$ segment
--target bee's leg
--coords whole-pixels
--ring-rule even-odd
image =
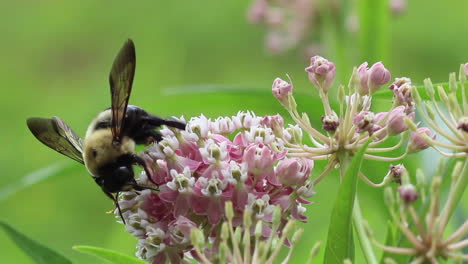
[[[152,176],[152,174],[149,169],[144,159],[139,156],[133,153],[132,158],[134,162],[135,163],[141,166],[145,171],[147,177],[149,181],[153,183],[154,185],[158,186],[153,180],[151,176]]]
[[[119,214],[125,226],[126,224],[126,222],[124,218],[123,217],[121,209],[117,199],[119,193],[118,192],[115,196],[111,193],[104,190],[103,190],[106,195],[111,199],[113,200],[115,205],[119,212]]]
[[[155,130],[145,130],[147,131],[142,131],[136,134],[135,135],[133,138],[137,144],[141,144],[148,145],[152,143],[161,141],[162,140],[162,136],[160,132]]]
[[[154,191],[159,192],[159,189],[147,186],[140,185],[136,183],[130,185],[136,190],[139,191],[147,189]]]
[[[148,124],[154,127],[158,127],[162,125],[164,125],[172,127],[183,130],[185,130],[186,124],[180,121],[175,120],[171,119],[164,119],[160,117],[149,114],[143,118],[141,119],[144,121]]]

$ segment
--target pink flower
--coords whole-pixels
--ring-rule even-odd
[[[416,132],[411,132],[410,137],[407,148],[408,148],[408,153],[413,153],[418,152],[425,149],[429,147],[428,143],[426,141],[420,134],[425,134],[433,139],[435,139],[436,135],[432,135],[432,133],[429,128],[425,127],[419,127]]]
[[[276,168],[276,173],[280,182],[285,186],[298,186],[304,183],[309,177],[310,172],[314,165],[313,161],[309,159],[301,158],[302,159],[296,158],[292,158],[290,159],[284,159],[279,162]]]
[[[308,73],[310,81],[319,89],[326,93],[330,87],[334,80],[335,74],[335,67],[334,63],[330,62],[322,57],[318,56],[313,56],[310,61],[310,66],[305,69]]]
[[[370,69],[367,69],[368,62],[365,62],[359,66],[357,71],[358,73],[358,77],[360,82],[360,86],[358,90],[361,95],[373,94],[383,85],[387,83],[390,80],[391,76],[390,72],[389,72],[380,61],[372,65]]]
[[[374,126],[374,121],[375,117],[373,113],[369,111],[361,111],[361,112],[354,116],[353,121],[354,124],[357,128],[357,132],[359,133],[365,131],[371,131],[371,130]]]
[[[408,204],[412,203],[416,200],[417,200],[419,196],[417,191],[413,184],[406,184],[401,186],[397,189],[400,195],[400,197],[404,202]]]
[[[242,216],[245,211],[249,211],[257,219],[264,222],[263,235],[278,235],[272,233],[271,225],[273,209],[277,205],[281,206],[281,222],[293,217],[305,222],[304,209],[300,204],[309,202],[303,199],[314,194],[308,178],[313,167],[313,161],[306,159],[285,159],[286,152],[283,139],[277,135],[300,140],[302,133],[299,127],[284,128],[281,116],[258,117],[253,112],[239,112],[235,117],[217,117],[214,122],[203,116],[193,118],[188,122],[186,131],[175,131],[162,128],[163,139],[159,143],[147,148],[142,156],[149,167],[151,182],[144,172],[136,180],[139,185],[159,188],[159,194],[150,190],[124,192],[119,197],[119,204],[127,223],[126,230],[138,239],[138,256],[152,263],[163,261],[182,263],[184,254],[193,249],[190,240],[190,231],[193,227],[202,228],[207,240],[219,241],[221,224],[225,218],[225,201],[232,201],[234,212],[233,224],[237,227],[242,225]]]
[[[411,90],[413,87],[409,78],[404,77],[402,78],[396,78],[394,83],[390,85],[389,89],[393,90],[394,94],[394,99],[397,105],[407,106],[407,113],[411,112],[414,110],[414,106],[415,104],[412,97]]]
[[[283,106],[288,107],[289,107],[289,95],[292,94],[293,88],[292,84],[289,83],[279,78],[276,78],[273,83],[272,88],[273,95],[278,99]]]
[[[401,133],[407,130],[409,128],[404,120],[404,118],[407,116],[412,119],[414,119],[414,113],[412,113],[408,115],[406,113],[406,108],[403,106],[398,106],[391,111],[387,122],[387,131],[390,136],[396,135]]]

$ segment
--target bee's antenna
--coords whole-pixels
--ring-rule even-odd
[[[119,212],[119,214],[125,226],[126,224],[126,222],[124,218],[123,217],[121,209],[119,204],[117,198],[119,194],[119,192],[117,192],[115,196],[111,194],[111,193],[104,190],[103,190],[104,192],[109,198],[113,200],[115,205]]]

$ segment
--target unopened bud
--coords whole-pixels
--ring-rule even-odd
[[[357,131],[358,133],[366,131],[370,131],[373,128],[374,124],[375,114],[369,111],[362,111],[353,117],[353,124],[357,127]]]
[[[415,153],[425,149],[429,147],[428,143],[425,138],[419,134],[425,134],[433,139],[435,139],[435,134],[433,135],[429,128],[425,127],[421,127],[416,130],[416,132],[411,132],[410,137],[407,148],[408,153]]]
[[[276,206],[273,213],[273,217],[272,220],[273,226],[278,226],[281,220],[282,216],[282,211],[280,206]]]
[[[301,185],[309,178],[311,169],[313,168],[314,164],[312,160],[304,158],[291,158],[289,159],[284,159],[279,162],[276,168],[276,173],[280,182],[285,186],[296,186]]]
[[[435,92],[433,85],[430,78],[428,78],[424,80],[424,85],[426,89],[426,92],[431,99],[434,98]]]
[[[424,103],[426,110],[426,111],[428,115],[428,116],[431,120],[435,120],[435,114],[433,109],[431,105],[427,102]]]
[[[260,238],[262,234],[262,221],[257,221],[254,232],[254,237],[255,235],[256,239]]]
[[[289,95],[292,94],[293,88],[292,84],[289,83],[279,78],[276,78],[273,83],[272,87],[272,91],[273,95],[277,98],[284,107],[289,108]]]
[[[401,200],[403,200],[406,204],[410,204],[417,200],[419,196],[415,187],[411,184],[406,184],[401,186],[396,190],[398,190]]]
[[[296,244],[300,239],[304,230],[303,229],[299,229],[295,231],[291,239],[292,244]]]
[[[460,82],[464,83],[466,81],[466,77],[468,74],[468,63],[464,63],[466,64],[461,64],[460,68],[459,77]]]
[[[278,115],[266,116],[265,116],[261,122],[261,124],[271,128],[276,136],[278,137],[282,137],[283,135],[283,131],[284,121],[281,115],[277,114]]]
[[[204,238],[203,234],[201,230],[197,228],[192,228],[190,231],[190,236],[191,242],[194,246],[198,247],[202,247],[204,243]]]
[[[232,220],[234,214],[233,210],[233,206],[231,201],[229,201],[225,203],[225,211],[227,219],[230,221]]]
[[[285,129],[287,134],[286,138],[290,143],[295,144],[300,144],[302,141],[302,133],[301,129],[297,126],[291,126]]]
[[[391,76],[390,72],[387,70],[381,62],[376,62],[378,63],[373,64],[369,70],[368,73],[368,83],[370,94],[376,93],[375,92],[383,85],[390,81]]]
[[[338,127],[340,123],[339,117],[335,114],[337,113],[332,112],[332,113],[328,115],[322,116],[322,119],[323,129],[328,132],[333,133],[335,132]]]
[[[391,111],[387,122],[387,131],[389,134],[391,136],[399,134],[407,130],[409,128],[404,120],[404,119],[407,115],[406,112],[406,108],[403,106],[398,106]],[[414,113],[411,114],[407,116],[414,118]]]
[[[439,86],[437,86],[438,93],[442,101],[446,104],[448,104],[448,97],[444,89],[440,84]]]
[[[407,169],[405,168],[403,164],[398,164],[396,165],[390,165],[390,170],[389,172],[392,177],[393,181],[401,185],[401,179],[403,175],[407,173]]]
[[[223,241],[227,241],[229,237],[229,233],[228,224],[227,222],[224,222],[221,227],[221,238]]]
[[[335,74],[335,67],[334,63],[330,62],[322,57],[318,56],[313,56],[310,61],[310,66],[305,69],[308,73],[310,81],[319,89],[321,89],[325,93],[327,93],[330,87],[334,80]]]
[[[452,93],[456,93],[457,87],[456,74],[454,73],[450,73],[449,78],[449,89]]]
[[[457,129],[458,129],[466,133],[468,133],[468,116],[464,116],[459,119]]]

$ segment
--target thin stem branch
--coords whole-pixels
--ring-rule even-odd
[[[384,161],[389,162],[394,161],[398,161],[406,157],[407,153],[408,152],[406,152],[401,155],[397,157],[387,157],[372,155],[368,154],[364,154],[364,158],[369,160]]]
[[[452,214],[456,206],[462,197],[468,183],[468,159],[465,159],[463,168],[461,171],[461,175],[455,184],[452,190],[450,191],[448,199],[442,212],[440,218],[440,222],[439,227],[441,234],[444,231],[448,221]]]
[[[368,236],[367,236],[363,222],[365,221],[362,215],[361,209],[359,203],[357,195],[356,194],[354,202],[353,215],[353,223],[357,233],[363,253],[368,264],[378,264],[378,262]]]

